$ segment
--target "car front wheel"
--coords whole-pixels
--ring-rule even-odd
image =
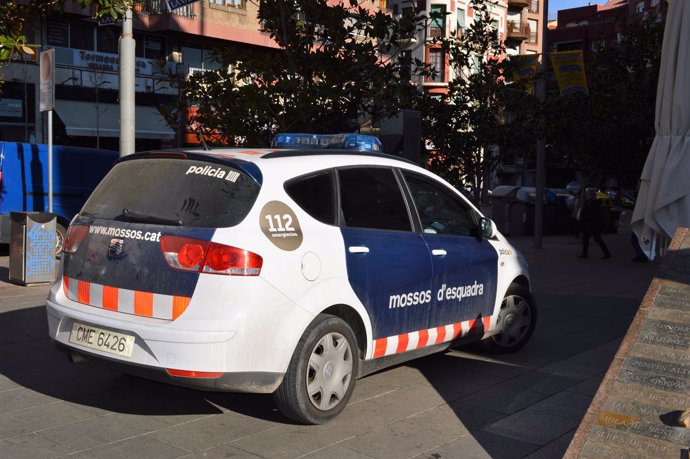
[[[501,305],[496,325],[500,332],[481,342],[481,344],[486,351],[494,353],[509,353],[517,351],[527,343],[535,329],[537,318],[537,308],[533,296],[526,287],[514,283],[508,289]]]
[[[321,314],[309,325],[298,343],[283,381],[274,394],[277,405],[284,415],[296,421],[308,424],[321,424],[335,417],[344,409],[354,390],[359,363],[357,343],[352,330],[348,324],[341,319],[331,315]]]

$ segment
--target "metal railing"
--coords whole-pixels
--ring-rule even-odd
[[[528,22],[517,22],[509,21],[507,27],[507,36],[511,38],[526,39],[530,37],[530,27]]]
[[[135,13],[151,15],[175,15],[189,18],[193,18],[197,15],[194,12],[194,4],[190,4],[169,12],[165,0],[145,0],[143,1],[135,2],[133,8]]]

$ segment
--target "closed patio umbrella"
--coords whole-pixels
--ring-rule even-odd
[[[650,259],[654,259],[657,241],[661,241],[660,248],[664,249],[666,243],[673,235],[677,227],[690,227],[690,0],[671,0],[667,11],[657,92],[655,120],[656,135],[644,166],[640,179],[640,187],[631,222],[632,229],[637,235],[642,248]]]

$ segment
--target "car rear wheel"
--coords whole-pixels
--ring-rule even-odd
[[[493,353],[509,353],[517,351],[527,343],[535,329],[537,318],[537,308],[533,297],[527,288],[514,283],[507,291],[501,305],[496,325],[501,332],[481,342],[481,345],[485,351]]]
[[[56,246],[55,251],[57,256],[61,255],[64,249],[65,242],[67,229],[62,225],[58,223],[56,225]]]
[[[322,314],[317,317],[306,330],[298,343],[283,381],[274,394],[277,405],[284,415],[299,422],[309,424],[321,424],[335,417],[344,409],[354,390],[359,363],[357,343],[353,332],[349,325],[341,319],[332,315]]]

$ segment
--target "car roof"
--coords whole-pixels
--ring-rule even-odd
[[[152,151],[137,153],[120,158],[118,162],[140,159],[160,157],[193,159],[227,165],[247,173],[259,186],[263,185],[265,175],[286,179],[302,176],[322,170],[339,167],[376,166],[397,167],[413,171],[431,177],[442,182],[462,196],[454,186],[435,174],[407,159],[390,155],[365,151],[323,149],[231,148],[220,148],[212,150],[190,149],[176,149]],[[480,212],[469,200],[465,199],[468,204]]]
[[[364,165],[375,165],[401,167],[420,169],[418,165],[404,158],[376,152],[352,150],[317,149],[286,149],[264,148],[222,148],[210,150],[190,149],[177,149],[150,151],[132,154],[119,159],[118,162],[148,158],[182,158],[202,160],[238,167],[248,172],[254,167],[258,167],[262,171],[289,167],[292,173],[297,173],[333,167]]]

